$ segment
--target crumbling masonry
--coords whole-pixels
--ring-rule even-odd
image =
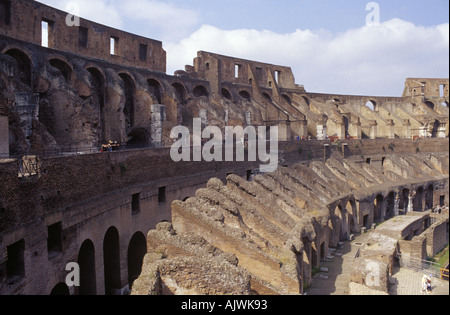
[[[160,41],[145,38],[82,19],[79,26],[67,26],[66,13],[32,0],[0,0],[0,294],[128,294],[132,288],[135,294],[202,294],[300,294],[310,282],[312,270],[337,242],[390,217],[425,211],[448,203],[448,181],[449,79],[407,78],[402,97],[376,97],[311,93],[296,83],[291,68],[199,51],[192,64],[170,75],[166,73],[166,54]],[[201,118],[203,126],[279,126],[280,165],[276,173],[253,175],[259,164],[252,162],[174,162],[169,157],[170,130],[180,124],[192,130],[193,118]],[[77,261],[81,269],[81,287],[66,285],[66,264]],[[431,254],[443,245],[428,231],[426,254]],[[100,146],[111,140],[121,147],[119,151],[99,153]],[[399,249],[404,253],[417,246],[405,245]]]

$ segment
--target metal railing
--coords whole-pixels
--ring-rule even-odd
[[[400,263],[400,267],[408,269],[425,274],[430,275],[435,278],[441,279],[441,266],[438,264],[430,261],[417,258],[416,257],[406,256],[398,254],[399,261]]]

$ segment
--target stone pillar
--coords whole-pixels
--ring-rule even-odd
[[[326,138],[327,133],[327,129],[326,125],[317,124],[317,139],[320,140],[325,140]]]
[[[446,138],[446,123],[441,123],[438,129],[437,138]]]
[[[201,118],[202,126],[207,126],[208,124],[208,113],[207,109],[201,109],[199,112],[199,118]]]
[[[349,127],[349,133],[351,137],[358,140],[362,138],[361,125],[360,119],[358,116],[357,118],[353,118],[351,123]]]
[[[225,116],[224,121],[225,119],[225,123],[226,127],[228,125],[229,117],[229,110],[224,110],[225,112]]]
[[[403,125],[405,129],[405,138],[407,139],[411,139],[412,137],[411,128],[411,124],[409,119],[405,119],[407,120],[404,120],[404,124]]]
[[[394,216],[399,216],[400,212],[399,211],[400,195],[398,192],[395,197],[394,204]]]
[[[388,130],[388,138],[391,139],[395,139],[395,128],[394,130],[395,125],[393,120],[392,119],[388,119],[390,120],[387,120],[386,126]]]
[[[245,120],[246,126],[251,126],[252,124],[252,119],[251,112],[245,112]]]
[[[377,137],[377,133],[378,123],[374,120],[370,122],[370,139],[376,139]]]
[[[165,106],[163,105],[151,105],[152,120],[151,125],[151,132],[152,144],[156,146],[157,147],[161,147],[162,145],[162,131],[163,123],[164,123],[166,119]]]
[[[7,116],[3,116],[1,112],[0,113],[0,159],[9,157],[9,123],[8,118]]]
[[[408,199],[408,206],[406,211],[407,213],[415,211],[414,210],[414,204],[413,204],[416,193],[413,191],[409,194]]]

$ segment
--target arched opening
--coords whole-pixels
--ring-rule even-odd
[[[251,96],[249,92],[245,91],[240,91],[239,94],[241,97],[249,102],[251,102]]]
[[[70,295],[70,291],[68,287],[65,283],[59,283],[53,288],[50,294],[52,296],[66,296]]]
[[[292,102],[289,96],[285,94],[282,95],[282,96],[285,101],[290,105],[292,104]]]
[[[419,187],[416,192],[415,196],[413,200],[413,211],[422,212],[423,210],[423,199],[424,189],[423,187]]]
[[[311,103],[308,97],[304,96],[301,96],[301,103],[304,103],[301,105],[306,106],[311,110]]]
[[[31,61],[27,55],[22,51],[18,49],[11,49],[7,51],[6,50],[5,54],[10,56],[16,60],[17,66],[16,73],[21,82],[25,85],[29,87],[31,87],[32,79],[32,66]]]
[[[348,237],[348,224],[346,215],[341,206],[339,205],[335,210],[335,215],[338,219],[338,229],[339,241],[344,240]]]
[[[204,86],[200,85],[196,87],[195,87],[193,91],[193,95],[196,97],[207,97],[209,96],[209,92],[208,91]]]
[[[449,108],[447,107],[449,107],[449,103],[445,101],[441,103],[441,106]]]
[[[119,233],[115,227],[110,227],[106,233],[103,242],[103,259],[105,275],[105,295],[120,295],[121,284],[120,277],[120,252]]]
[[[123,112],[125,117],[125,130],[128,131],[134,127],[135,121],[135,111],[134,102],[135,88],[135,84],[132,78],[128,74],[123,73],[119,74],[122,80],[124,85],[123,87],[124,91],[125,101]]]
[[[227,89],[223,88],[222,89],[221,93],[223,97],[229,100],[232,100],[232,98],[231,94]]]
[[[349,133],[349,118],[347,116],[343,116],[344,130],[344,135],[345,139],[349,138],[350,134]]]
[[[390,192],[388,196],[387,197],[386,219],[393,218],[395,215],[395,202],[396,196],[395,192]]]
[[[377,103],[375,101],[371,100],[369,100],[365,105],[365,106],[373,111],[377,111]]]
[[[183,121],[183,112],[188,110],[186,109],[187,101],[187,94],[186,89],[182,84],[178,83],[175,83],[171,85],[174,88],[175,92],[175,97],[177,104],[177,123],[178,125],[182,125]]]
[[[67,82],[68,82],[71,80],[71,76],[73,71],[71,67],[65,62],[59,59],[53,58],[55,59],[50,59],[49,62],[52,67],[58,69]]]
[[[433,209],[434,205],[434,187],[433,185],[429,185],[426,191],[426,198],[425,196],[426,202],[426,210],[430,210]]]
[[[162,102],[163,90],[161,85],[157,80],[153,79],[149,79],[148,81],[147,79],[148,87],[149,85],[150,94],[154,96],[157,101],[157,104],[162,104]]]
[[[435,108],[435,104],[433,102],[427,101],[426,100],[425,105],[432,110],[436,109]]]
[[[151,136],[149,132],[144,128],[135,128],[127,135],[130,139],[127,143],[127,147],[130,148],[144,148],[150,145],[150,138]]]
[[[270,102],[272,102],[272,99],[270,95],[266,93],[264,93],[262,94],[264,98]]]
[[[103,142],[107,141],[106,137],[106,133],[105,104],[105,79],[102,73],[96,68],[91,67],[86,70],[90,73],[90,86],[92,94],[91,98],[95,105],[97,109],[98,107],[99,123],[100,125],[98,126],[99,132],[99,141]]]
[[[130,288],[131,289],[133,282],[139,277],[142,270],[143,259],[147,252],[147,247],[145,235],[140,232],[136,232],[133,236],[129,244],[127,257],[128,259],[128,280]]]
[[[115,226],[108,229],[105,235],[103,245],[104,270],[105,288],[105,295],[120,295],[121,287],[120,264],[120,249],[119,234]]]
[[[79,252],[78,257],[78,262],[80,269],[80,286],[78,290],[79,295],[97,295],[96,282],[96,278],[95,255],[95,250],[94,245],[91,240],[86,240],[82,245]]]
[[[382,195],[380,194],[375,198],[374,203],[374,222],[381,222],[382,216],[382,211],[383,201],[384,199]]]
[[[438,136],[439,129],[441,124],[440,123],[438,120],[436,120],[433,125],[432,131],[431,134],[432,138],[437,138]]]

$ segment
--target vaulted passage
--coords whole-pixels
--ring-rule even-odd
[[[128,282],[131,289],[133,283],[139,276],[141,272],[142,268],[143,259],[147,251],[147,242],[143,233],[137,232],[132,238],[129,245],[127,257],[128,261]]]
[[[105,293],[108,295],[120,295],[121,284],[120,261],[120,250],[119,233],[115,227],[111,227],[107,232],[104,239],[103,246],[104,269],[105,279]]]
[[[123,73],[119,75],[122,79],[124,86],[123,85],[124,91],[124,107],[123,111],[125,118],[125,129],[128,133],[135,125],[135,85],[133,79],[127,74]]]
[[[97,295],[96,277],[95,256],[95,250],[94,245],[91,240],[86,240],[82,245],[79,252],[78,259],[78,263],[80,267],[80,286],[78,289],[78,295]]]

